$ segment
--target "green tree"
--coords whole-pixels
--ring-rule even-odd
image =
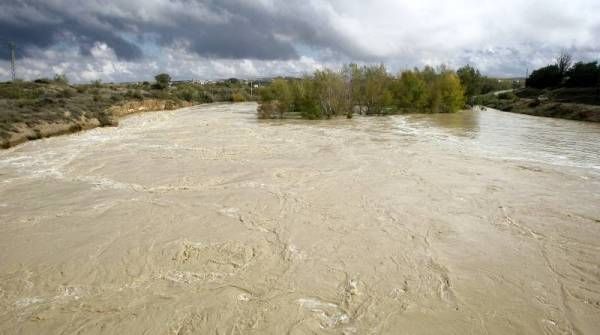
[[[464,91],[459,78],[453,71],[444,71],[438,79],[437,88],[439,96],[439,112],[446,113],[452,113],[457,111],[464,107],[465,102]]]
[[[600,67],[597,62],[593,62],[587,63],[579,62],[572,66],[567,73],[568,78],[566,82],[566,86],[571,87],[594,87],[600,80]]]
[[[350,94],[351,102],[352,106],[357,106],[361,110],[366,104],[365,77],[366,67],[360,67],[356,64],[349,64],[342,69],[342,73],[348,78],[350,87]]]
[[[288,112],[292,111],[294,99],[290,85],[288,81],[284,79],[275,79],[270,86],[274,100],[277,100],[278,104],[278,111],[281,119],[284,115],[284,114]]]
[[[314,89],[320,104],[320,108],[323,115],[328,118],[333,116],[351,113],[350,87],[342,73],[337,73],[330,70],[326,70],[322,71],[316,71],[314,75]]]
[[[390,89],[391,83],[391,79],[384,65],[377,66],[370,66],[365,69],[364,78],[364,91],[365,105],[367,114],[380,114],[385,113],[385,108],[393,104],[393,98]]]
[[[559,66],[555,65],[549,65],[547,66],[533,71],[526,81],[526,86],[536,88],[543,88],[556,87],[560,86],[563,78]]]
[[[480,74],[479,70],[469,65],[467,65],[458,69],[456,72],[460,79],[462,85],[464,89],[466,97],[470,98],[471,97],[481,94],[482,89],[483,81],[482,75]]]
[[[156,75],[155,78],[156,84],[155,82],[155,87],[159,89],[164,89],[168,88],[171,82],[171,78],[169,74],[163,73]]]
[[[418,70],[413,71],[409,70],[401,73],[394,86],[394,97],[399,108],[405,111],[415,111],[422,112],[426,110],[428,106],[430,97],[429,94],[429,90],[426,83],[421,76]]]

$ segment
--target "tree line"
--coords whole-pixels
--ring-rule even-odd
[[[541,89],[567,87],[593,87],[600,86],[600,66],[597,61],[591,62],[580,62],[573,63],[572,57],[567,53],[564,52],[557,58],[555,63],[535,70],[530,74],[526,80],[526,86],[528,87]]]
[[[351,118],[354,114],[373,115],[384,115],[413,112],[426,113],[453,113],[465,106],[465,92],[460,79],[456,72],[443,66],[437,69],[428,66],[424,68],[404,71],[396,76],[390,75],[384,65],[361,66],[354,64],[344,65],[338,72],[328,69],[316,71],[312,74],[299,79],[274,79],[272,84],[260,90],[259,118],[281,118],[291,115],[295,115],[308,119],[322,119],[340,116]]]
[[[465,91],[465,96],[469,98],[490,93],[492,92],[517,88],[520,86],[519,82],[513,80],[505,79],[503,80],[482,75],[478,69],[470,65],[466,65],[458,69],[457,72]]]

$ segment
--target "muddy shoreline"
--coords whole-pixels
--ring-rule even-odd
[[[41,121],[32,124],[20,123],[14,125],[15,131],[9,133],[9,138],[0,138],[0,149],[7,149],[29,141],[79,132],[99,127],[114,126],[118,126],[121,117],[135,113],[154,111],[158,111],[171,110],[179,108],[191,106],[191,104],[183,101],[146,99],[141,101],[130,101],[117,105],[111,107],[107,109],[105,118],[92,118],[83,116],[79,118],[75,118],[68,120],[58,120],[53,122]]]
[[[0,333],[14,334],[63,333],[109,334],[120,333],[174,334],[221,333],[232,334],[395,334],[402,332],[413,334],[593,334],[600,326],[600,224],[600,175],[592,169],[489,156],[453,142],[451,136],[423,134],[409,123],[422,125],[426,116],[342,119],[336,122],[256,121],[256,103],[208,105],[158,113],[144,113],[123,119],[119,127],[94,129],[76,136],[64,136],[25,144],[0,153]],[[455,125],[456,119],[444,119],[445,124]]]
[[[555,102],[542,104],[535,106],[531,106],[535,101],[531,99],[525,99],[505,104],[489,104],[484,107],[492,108],[504,111],[535,116],[559,118],[571,120],[593,122],[600,122],[600,106],[571,103],[563,103]]]

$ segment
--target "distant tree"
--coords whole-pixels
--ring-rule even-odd
[[[443,66],[436,70],[428,66],[423,70],[405,71],[398,77],[391,77],[383,65],[361,67],[351,64],[343,67],[341,71],[321,70],[300,79],[274,79],[271,84],[260,89],[260,102],[258,113],[260,118],[282,117],[289,112],[294,112],[307,119],[318,119],[344,115],[348,118],[352,117],[355,107],[368,114],[390,114],[398,111],[409,112],[455,112],[464,106],[464,91],[459,76],[453,71]]]
[[[464,89],[466,97],[472,97],[481,94],[482,92],[483,81],[484,79],[480,73],[479,70],[469,65],[467,65],[458,69],[456,72],[460,79],[462,85]]]
[[[558,65],[548,65],[548,66],[538,69],[532,72],[530,76],[526,80],[526,86],[534,88],[541,88],[540,89],[560,86],[563,79],[563,76],[560,69]]]
[[[351,111],[350,88],[342,73],[338,73],[331,70],[324,70],[322,71],[316,71],[314,75],[314,87],[316,95],[320,103],[320,108],[324,116],[328,118],[337,115],[348,115],[348,112]]]
[[[163,73],[156,75],[155,78],[156,83],[154,84],[155,88],[160,89],[164,89],[168,88],[171,82],[171,78],[169,74]]]
[[[405,71],[401,73],[393,89],[394,97],[399,108],[406,111],[410,110],[422,112],[426,110],[429,105],[430,94],[427,84],[417,69],[413,70]]]
[[[279,114],[280,118],[283,118],[284,114],[288,112],[292,111],[294,99],[290,84],[287,80],[283,79],[275,79],[269,87],[272,97],[276,98],[278,102],[279,110]]]
[[[437,85],[440,103],[438,112],[448,113],[452,113],[457,111],[464,107],[465,102],[464,91],[459,78],[453,71],[444,71],[440,76]]]
[[[360,67],[356,64],[352,63],[347,65],[342,68],[342,75],[347,78],[350,87],[349,92],[352,106],[356,106],[362,109],[366,104],[365,77],[366,67]]]
[[[70,82],[69,81],[67,77],[66,74],[55,74],[53,81],[58,84],[66,85]]]
[[[563,50],[556,60],[556,65],[558,68],[559,72],[563,78],[567,73],[567,71],[571,68],[572,62],[572,56],[564,50]]]
[[[565,85],[569,87],[594,87],[600,80],[600,67],[597,62],[592,62],[588,63],[578,62],[571,67],[567,73],[567,80]]]
[[[365,69],[364,78],[365,84],[364,82],[365,105],[367,114],[379,114],[383,113],[385,108],[393,104],[393,98],[390,89],[391,79],[384,65],[380,65],[378,66],[370,66]]]
[[[97,88],[101,87],[102,81],[100,79],[96,79],[91,81],[91,85]]]

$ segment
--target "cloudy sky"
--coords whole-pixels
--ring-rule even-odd
[[[506,0],[502,1],[470,0],[218,0],[4,0],[0,2],[0,81],[9,79],[9,54],[7,42],[14,41],[17,46],[17,75],[21,78],[30,79],[64,73],[74,82],[84,82],[97,79],[105,81],[149,80],[156,73],[167,72],[177,79],[204,79],[302,74],[324,66],[333,68],[350,61],[361,63],[385,63],[392,72],[408,67],[445,64],[456,67],[467,63],[476,66],[486,74],[501,76],[522,76],[526,70],[548,64],[563,49],[570,51],[577,59],[600,60],[600,0]]]

